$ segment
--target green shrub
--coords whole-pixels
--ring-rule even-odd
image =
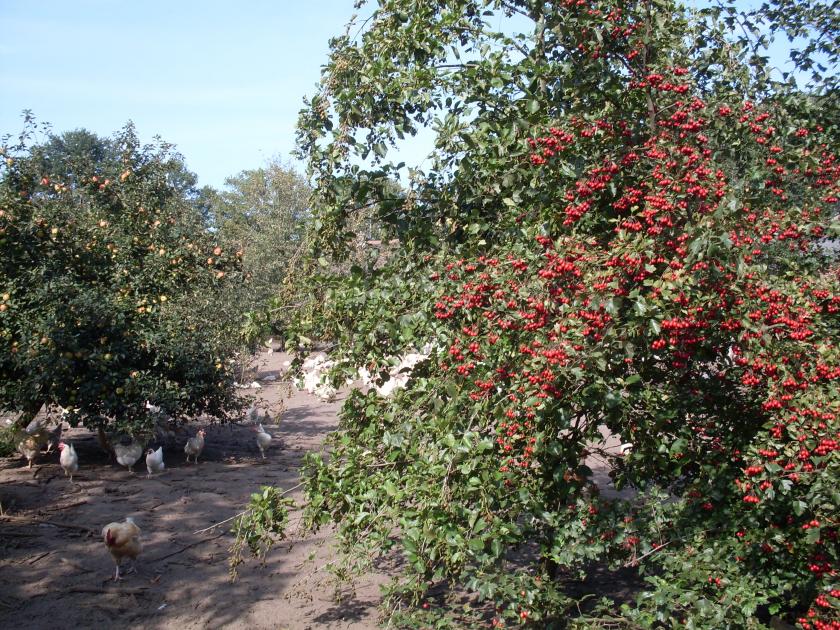
[[[732,3],[696,14],[669,0],[581,2],[381,0],[359,39],[335,38],[321,88],[301,116],[301,145],[317,185],[319,244],[342,256],[355,236],[345,229],[355,212],[375,206],[400,243],[384,266],[358,265],[344,275],[325,276],[325,298],[300,318],[301,335],[327,337],[336,345],[337,381],[364,365],[372,374],[384,374],[398,356],[432,343],[431,355],[390,399],[357,391],[348,396],[327,453],[308,456],[305,472],[308,524],[337,527],[344,559],[359,568],[388,553],[402,560],[385,604],[403,620],[412,608],[431,626],[421,601],[443,589],[453,595],[436,613],[449,619],[463,590],[494,605],[495,623],[565,628],[580,612],[562,579],[598,566],[638,568],[646,586],[633,604],[579,623],[615,627],[759,628],[775,614],[806,629],[837,628],[840,405],[840,303],[836,254],[825,241],[836,236],[840,178],[835,81],[817,76],[806,91],[776,78],[748,35],[752,26],[800,36],[813,25],[810,51],[819,47],[835,67],[839,57],[828,3],[771,2],[752,14],[741,14]],[[426,124],[437,132],[435,152],[399,205],[387,207],[377,186],[400,168],[386,161],[391,145]],[[591,459],[599,459],[625,498],[594,482]],[[625,454],[602,448],[605,430],[629,446]],[[797,57],[802,69],[812,62],[807,51]]]

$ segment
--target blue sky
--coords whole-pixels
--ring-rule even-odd
[[[211,0],[127,1],[89,0],[0,0],[0,23],[4,34],[0,44],[0,135],[18,133],[22,128],[22,110],[30,108],[39,121],[51,124],[55,132],[84,128],[108,136],[132,119],[143,142],[157,135],[176,145],[201,183],[221,187],[225,178],[244,169],[257,167],[273,156],[289,157],[294,145],[294,128],[304,95],[313,93],[322,66],[327,60],[329,37],[341,34],[353,11],[353,0],[317,0],[313,2],[254,0],[239,2]]]
[[[143,142],[157,135],[175,145],[186,158],[187,166],[199,175],[199,184],[221,187],[226,177],[263,164],[271,157],[289,158],[294,147],[294,128],[304,95],[313,93],[323,64],[327,61],[329,37],[341,34],[354,11],[353,0],[250,0],[238,3],[224,0],[0,0],[0,23],[4,29],[0,45],[0,135],[20,133],[23,109],[31,109],[39,121],[51,124],[55,133],[83,127],[107,137],[132,119]],[[418,164],[432,147],[430,134],[420,134],[398,156],[412,165]]]

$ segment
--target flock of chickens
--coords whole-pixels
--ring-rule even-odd
[[[46,428],[44,419],[36,418],[22,431],[17,440],[17,450],[27,459],[29,469],[44,447],[47,446],[46,454],[50,452],[57,436],[61,435],[61,422],[54,428]],[[107,445],[106,450],[111,450],[117,462],[133,473],[133,467],[144,453],[144,444],[135,439],[128,444],[117,442]],[[271,418],[268,412],[252,405],[245,417],[253,425],[252,429],[256,434],[256,443],[263,460],[272,440],[272,435],[263,428],[262,422]],[[79,470],[78,456],[72,444],[60,440],[57,445],[60,452],[59,461],[67,476],[71,476]],[[204,429],[199,429],[195,436],[188,439],[184,448],[187,464],[192,459],[195,464],[204,448],[206,433]],[[150,448],[145,451],[146,457],[147,477],[164,471],[163,449],[160,445],[157,449]]]
[[[102,529],[103,540],[116,565],[114,581],[120,580],[120,566],[127,557],[134,561],[142,550],[141,531],[132,518],[128,517],[122,522],[111,522]],[[61,421],[56,428],[46,428],[43,419],[39,418],[30,423],[18,438],[17,449],[28,461],[29,469],[43,447],[47,446],[47,454],[51,451],[54,439],[61,434]],[[262,458],[266,458],[266,451],[272,443],[272,435],[265,430],[262,423],[271,419],[267,410],[252,405],[245,416],[255,434],[255,440]],[[133,474],[133,467],[144,454],[144,444],[133,439],[130,444],[112,443],[111,449],[117,462]],[[79,471],[79,458],[72,443],[58,440],[59,462],[67,477],[73,482],[73,475]],[[184,447],[187,464],[192,460],[196,465],[205,445],[206,432],[203,428],[198,430],[195,436],[188,438]],[[145,452],[147,478],[164,471],[163,446],[156,449],[148,448]]]
[[[72,443],[60,440],[62,421],[55,428],[45,426],[42,419],[36,419],[17,438],[17,449],[28,461],[29,468],[46,445],[48,454],[57,440],[60,453],[59,463],[71,482],[79,469],[79,458]],[[130,516],[125,521],[108,523],[102,530],[103,540],[115,563],[114,581],[121,580],[120,567],[126,558],[135,561],[142,550],[141,530]],[[374,388],[381,397],[389,397],[395,390],[405,387],[415,365],[427,359],[434,348],[429,344],[420,351],[395,358],[385,383],[381,385],[364,367],[358,371],[364,386]],[[324,376],[334,364],[322,353],[308,359],[303,366],[303,375],[296,384],[300,388],[330,401],[337,391]],[[145,443],[133,438],[128,444],[116,440],[110,441],[100,432],[100,441],[103,447],[112,452],[116,461],[133,474],[133,467],[144,454]],[[273,436],[262,427],[271,417],[267,410],[252,406],[246,414],[246,421],[255,433],[255,442],[264,460]],[[188,438],[184,447],[187,463],[197,463],[205,445],[206,430],[200,428],[195,436]],[[145,449],[145,460],[148,478],[165,470],[162,445],[155,449]],[[164,416],[160,408],[147,402],[146,407],[153,414]],[[133,563],[128,572],[135,570]],[[267,344],[271,352],[271,339]]]

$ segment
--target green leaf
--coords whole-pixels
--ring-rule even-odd
[[[641,382],[641,376],[637,374],[633,374],[631,375],[625,379],[625,385],[630,386]]]

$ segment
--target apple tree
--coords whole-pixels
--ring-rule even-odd
[[[0,408],[23,412],[23,422],[45,405],[59,405],[70,411],[69,420],[135,434],[149,433],[153,424],[145,405],[148,400],[177,420],[204,412],[223,419],[236,408],[229,358],[239,314],[224,309],[217,297],[222,290],[241,284],[240,261],[235,252],[217,245],[188,194],[190,173],[183,168],[183,160],[165,144],[141,146],[130,125],[101,146],[107,159],[96,159],[97,151],[65,150],[55,144],[68,136],[54,136],[42,144],[33,143],[34,123],[29,123],[19,143],[4,148],[0,177]]]

